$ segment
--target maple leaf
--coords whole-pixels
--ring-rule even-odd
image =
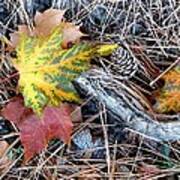
[[[177,67],[170,71],[166,74],[163,76],[164,82],[165,80],[165,85],[158,94],[156,98],[157,98],[156,109],[158,112],[163,113],[176,112],[180,112],[180,100],[179,102],[180,96],[180,66],[178,65]]]
[[[11,43],[8,48],[8,49],[12,49],[12,51],[14,47],[15,49],[18,44],[20,40],[20,34],[23,33],[28,35],[29,37],[31,34],[29,30],[27,25],[19,25],[18,27],[18,31],[13,32],[15,33],[10,33],[10,43]]]
[[[87,70],[90,66],[90,59],[97,54],[101,54],[101,55],[109,49],[109,55],[113,49],[117,48],[117,45],[99,45],[97,46],[85,43],[78,44],[68,49],[62,49],[61,45],[63,38],[61,30],[58,26],[50,35],[45,38],[31,37],[25,34],[21,34],[20,41],[16,49],[17,54],[17,58],[13,60],[13,63],[20,75],[19,82],[19,90],[23,95],[25,99],[25,105],[33,109],[33,111],[40,115],[43,109],[46,105],[50,105],[58,106],[60,102],[65,101],[75,102],[79,102],[78,96],[71,82],[82,72]]]
[[[78,42],[83,33],[80,32],[78,27],[70,23],[62,22],[64,11],[52,9],[49,9],[44,12],[36,14],[34,19],[35,23],[35,27],[32,29],[25,25],[18,26],[20,30],[11,35],[12,44],[16,47],[17,57],[12,61],[14,66],[20,75],[18,86],[19,91],[23,94],[26,106],[33,109],[37,114],[41,115],[43,108],[48,105],[58,106],[62,101],[79,102],[80,100],[71,82],[82,72],[87,70],[90,66],[90,59],[97,55],[109,55],[118,45],[96,45],[86,43],[76,44],[69,48],[67,44],[70,42]]]
[[[64,48],[68,48],[68,44],[69,42],[73,43],[77,43],[80,42],[80,38],[84,36],[88,36],[87,35],[83,33],[79,30],[79,26],[75,26],[74,24],[68,23],[64,23],[63,28],[63,33],[62,31],[63,37],[63,38],[61,46]]]
[[[46,36],[50,35],[54,28],[61,24],[63,18],[64,12],[65,11],[50,8],[50,9],[47,10],[42,13],[38,12],[36,12],[36,14],[34,18],[35,24],[34,32],[33,33],[37,36]]]
[[[21,124],[22,120],[23,122],[24,117],[26,117],[31,114],[32,114],[32,110],[28,108],[27,108],[22,104],[24,104],[23,97],[20,95],[18,95],[14,97],[5,107],[6,108],[3,108],[2,112],[1,112],[3,116],[7,118],[9,120],[17,125]]]
[[[59,107],[45,107],[41,120],[36,114],[35,115],[31,109],[24,107],[23,99],[22,96],[16,96],[2,111],[2,115],[7,119],[11,121],[16,124],[20,131],[20,137],[25,153],[25,161],[26,161],[30,160],[33,156],[39,153],[47,146],[49,141],[55,138],[62,140],[67,143],[70,139],[70,136],[72,131],[72,127],[73,127],[70,114],[71,114],[72,109],[69,105],[65,104],[63,104]]]
[[[32,28],[26,25],[19,25],[18,27],[18,31],[14,31],[16,32],[10,34],[10,37],[11,45],[14,49],[19,43],[21,34],[25,34],[32,37],[44,37],[49,36],[58,25],[62,32],[61,31],[63,38],[62,45],[65,49],[70,41],[72,43],[79,42],[80,38],[84,36],[87,36],[79,30],[79,26],[76,26],[72,23],[64,22],[63,20],[63,16],[65,11],[61,10],[54,9],[50,8],[42,13],[38,12],[36,12],[34,19],[35,26]]]

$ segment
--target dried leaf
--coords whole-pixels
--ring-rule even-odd
[[[32,29],[26,25],[19,25],[18,27],[18,31],[15,32],[10,34],[10,37],[11,45],[14,49],[19,43],[21,34],[25,34],[30,37],[44,37],[44,38],[48,36],[52,33],[55,28],[59,27],[59,31],[60,30],[63,37],[62,46],[65,48],[67,48],[67,44],[70,42],[74,43],[79,41],[82,36],[85,36],[85,34],[81,33],[78,26],[75,26],[75,25],[71,23],[65,22],[63,20],[64,11],[62,10],[52,9],[52,8],[42,12],[44,13],[37,12],[34,19],[35,25],[36,26]]]
[[[44,13],[37,12],[34,19],[35,21],[35,25],[34,34],[37,36],[47,36],[51,34],[53,29],[55,28],[59,25],[61,24],[63,18],[64,12],[65,11],[54,9],[49,9],[43,12]]]
[[[64,48],[68,48],[68,43],[77,43],[79,42],[81,37],[86,36],[88,35],[82,33],[79,29],[79,27],[69,23],[65,23],[67,24],[64,24],[63,33],[63,41],[61,45]]]
[[[27,34],[29,37],[31,35],[30,31],[27,25],[19,25],[18,27],[18,31],[13,32],[15,33],[10,33],[10,40],[12,48],[18,47],[17,46],[18,44],[20,39],[18,38],[20,38],[20,34]]]
[[[73,124],[74,123],[79,123],[83,121],[82,112],[81,111],[81,107],[79,106],[74,106],[74,110],[71,114]]]

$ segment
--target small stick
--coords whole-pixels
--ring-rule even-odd
[[[180,58],[179,58],[173,63],[163,72],[156,78],[152,81],[150,81],[152,82],[148,85],[153,86],[154,84],[155,83],[163,76],[170,70],[180,62]]]

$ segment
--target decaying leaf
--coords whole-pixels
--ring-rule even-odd
[[[178,112],[180,112],[180,66],[178,65],[177,67],[170,71],[166,74],[165,74],[163,78],[165,81],[165,85],[159,93],[158,92],[157,99],[157,111],[161,113]]]
[[[72,131],[72,127],[73,127],[70,114],[71,114],[72,109],[69,105],[65,104],[63,104],[59,107],[47,107],[45,108],[42,116],[41,119],[36,115],[28,108],[24,107],[23,100],[24,99],[20,96],[19,96],[15,98],[3,109],[2,114],[5,118],[15,123],[20,130],[20,136],[23,147],[24,145],[25,156],[25,160],[27,161],[40,152],[47,146],[49,141],[52,139],[57,138],[67,143],[70,139],[70,136]]]

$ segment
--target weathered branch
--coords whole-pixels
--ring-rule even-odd
[[[83,74],[75,81],[75,85],[80,92],[87,96],[91,96],[98,102],[104,104],[109,114],[116,119],[121,123],[127,127],[139,133],[159,141],[174,141],[180,139],[180,118],[177,114],[177,120],[169,122],[159,122],[154,119],[152,115],[148,114],[144,109],[138,98],[136,96],[135,92],[133,92],[123,83],[115,80],[111,78],[111,77],[101,70],[95,70],[95,69]]]

